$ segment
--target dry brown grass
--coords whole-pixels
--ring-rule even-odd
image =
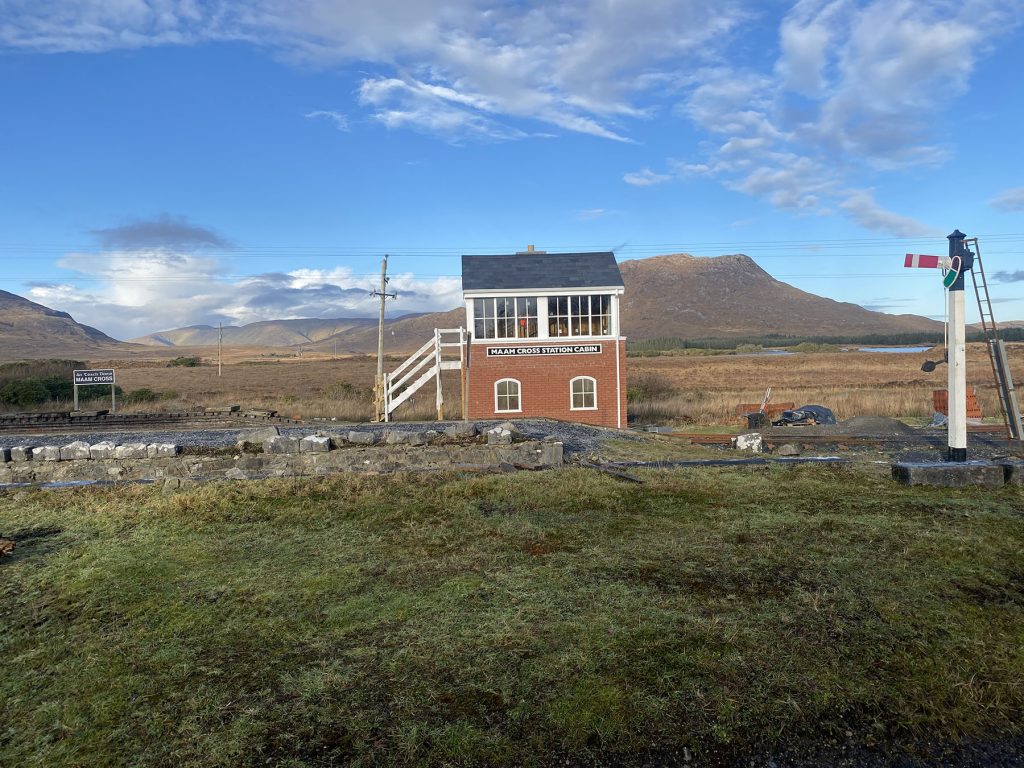
[[[929,417],[932,412],[932,391],[946,387],[946,369],[943,365],[930,375],[922,372],[919,365],[926,359],[936,359],[936,353],[908,354],[840,352],[775,356],[658,357],[629,359],[631,385],[649,379],[654,390],[672,390],[657,397],[643,397],[630,403],[630,416],[640,422],[674,422],[706,425],[735,422],[734,409],[740,403],[760,402],[767,387],[772,387],[772,401],[800,404],[819,404],[830,407],[840,419],[866,414],[896,417]],[[998,418],[999,406],[988,357],[983,345],[977,344],[968,348],[968,384],[974,386],[984,415]],[[1015,382],[1024,379],[1024,344],[1009,345]]]
[[[150,363],[147,367],[134,360],[131,367],[121,368],[113,361],[119,385],[127,392],[144,388],[170,396],[155,403],[124,406],[126,411],[179,410],[204,406],[238,404],[246,408],[273,409],[286,416],[298,418],[335,418],[348,421],[367,421],[372,415],[372,390],[376,369],[376,360],[365,356],[336,359],[284,358],[273,360],[260,360],[224,365],[222,376],[218,376],[217,365],[205,365],[193,368],[167,367],[165,363]],[[399,420],[423,420],[436,418],[434,385],[430,382],[396,412]],[[447,372],[442,385],[446,395],[446,415],[460,416],[459,381],[457,372]],[[398,358],[387,360],[386,370],[397,368]]]
[[[838,352],[775,356],[741,356],[628,358],[630,388],[643,394],[630,402],[630,417],[640,423],[669,423],[706,425],[738,423],[733,411],[738,403],[760,402],[766,387],[771,386],[773,402],[816,403],[832,408],[840,419],[862,414],[928,418],[931,414],[932,390],[945,388],[945,366],[928,375],[920,370],[921,362],[937,354],[901,354]],[[142,388],[175,395],[156,403],[126,406],[136,410],[168,410],[235,403],[250,408],[273,408],[284,415],[309,418],[324,417],[360,421],[371,416],[375,360],[367,355],[337,359],[283,357],[269,358],[246,349],[225,349],[225,359],[238,361],[225,365],[220,378],[215,364],[192,368],[168,368],[164,360],[94,360],[91,365],[118,369],[118,383],[127,392]],[[998,403],[985,347],[977,343],[968,350],[968,381],[976,387],[983,412],[987,417],[999,417]],[[435,417],[433,384],[429,384],[396,414],[399,420],[431,419]],[[458,374],[450,371],[444,377],[448,416],[460,416]],[[1010,356],[1016,382],[1024,381],[1024,344],[1010,344]],[[392,371],[402,358],[390,357],[385,367]],[[197,356],[210,361],[210,349]]]

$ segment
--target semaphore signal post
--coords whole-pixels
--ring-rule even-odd
[[[931,268],[940,268],[944,270],[943,284],[947,292],[948,341],[947,346],[948,369],[947,374],[948,405],[947,424],[948,433],[947,462],[965,462],[967,458],[967,406],[966,371],[965,275],[973,269],[974,256],[965,244],[966,234],[956,230],[948,236],[948,253],[946,257],[918,254],[906,254],[904,267]]]

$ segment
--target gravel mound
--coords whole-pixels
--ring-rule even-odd
[[[917,430],[896,419],[879,416],[856,416],[849,419],[839,422],[835,429],[836,434],[851,436],[878,436],[909,435],[916,434]]]

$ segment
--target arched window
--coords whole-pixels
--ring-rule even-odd
[[[571,410],[593,410],[597,408],[597,383],[595,379],[591,377],[581,376],[572,379],[570,383],[571,401]]]
[[[495,412],[521,412],[520,382],[514,379],[503,379],[495,382]]]

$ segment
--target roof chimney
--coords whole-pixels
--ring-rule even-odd
[[[526,251],[520,251],[515,254],[517,255],[540,254],[546,254],[546,251],[539,251],[535,250],[535,246],[533,244],[529,244]]]

